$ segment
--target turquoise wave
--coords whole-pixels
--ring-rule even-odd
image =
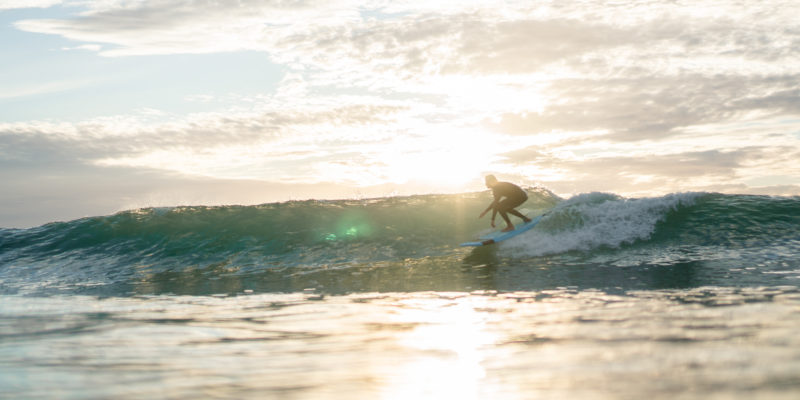
[[[334,201],[302,201],[246,206],[144,208],[110,215],[48,224],[33,229],[0,229],[0,291],[11,293],[67,291],[117,295],[146,292],[206,293],[220,290],[218,282],[233,282],[236,291],[253,282],[257,290],[282,291],[304,290],[305,286],[335,286],[341,291],[369,290],[369,279],[385,283],[398,280],[384,288],[419,290],[419,278],[444,284],[457,268],[508,264],[521,268],[536,268],[549,265],[599,265],[603,266],[666,265],[724,259],[766,265],[777,257],[783,260],[800,248],[800,198],[687,193],[642,199],[627,199],[607,193],[590,193],[563,200],[546,190],[529,189],[530,199],[523,207],[532,215],[550,211],[536,229],[491,249],[464,250],[457,245],[488,230],[488,220],[476,218],[491,199],[488,192]]]

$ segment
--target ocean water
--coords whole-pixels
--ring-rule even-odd
[[[554,399],[800,399],[800,198],[686,193],[634,200],[600,192],[562,199],[543,189],[529,189],[530,200],[522,206],[530,214],[548,213],[536,228],[511,240],[483,248],[462,248],[457,245],[488,231],[488,220],[476,218],[490,200],[488,192],[336,201],[305,201],[249,206],[147,208],[24,229],[0,229],[0,398],[82,399],[195,398],[362,399]]]

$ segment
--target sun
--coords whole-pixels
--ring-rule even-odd
[[[442,187],[454,188],[461,187],[476,179],[480,174],[488,169],[495,155],[495,141],[489,134],[478,131],[442,131],[421,138],[417,137],[412,139],[398,139],[397,146],[392,146],[392,152],[382,159],[387,165],[387,174],[389,179],[395,182],[415,182]]]

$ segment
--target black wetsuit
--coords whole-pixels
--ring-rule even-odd
[[[507,212],[517,207],[523,203],[528,199],[527,193],[518,186],[508,182],[498,182],[491,188],[496,202],[495,210],[502,213]]]

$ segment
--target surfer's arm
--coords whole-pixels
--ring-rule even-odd
[[[496,197],[491,204],[479,215],[479,218],[482,218],[488,211],[493,210],[494,210],[494,212],[492,218],[494,221],[494,217],[496,213],[496,206],[498,202],[498,200]]]
[[[491,225],[493,227],[495,227],[495,219],[497,212],[497,206],[499,202],[499,198],[495,198],[493,202],[480,214],[479,218],[482,218],[488,211],[492,210]]]

